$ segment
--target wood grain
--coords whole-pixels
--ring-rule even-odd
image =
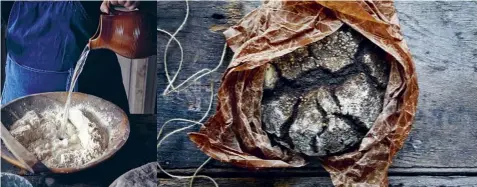
[[[181,83],[193,74],[201,69],[206,68],[212,69],[219,63],[220,57],[225,41],[223,36],[220,31],[209,30],[212,27],[218,25],[228,25],[228,19],[227,15],[229,3],[225,2],[209,2],[205,3],[195,2],[190,2],[191,9],[189,20],[177,37],[181,41],[184,48],[184,63],[175,85]],[[231,58],[232,53],[229,50],[224,64],[220,67],[218,72],[215,72],[203,78],[195,83],[185,91],[164,96],[162,94],[167,85],[167,80],[165,74],[163,61],[164,55],[164,49],[168,39],[167,35],[159,33],[158,38],[158,84],[157,99],[158,103],[157,107],[158,111],[158,127],[161,127],[164,122],[173,118],[185,118],[193,120],[197,120],[201,118],[208,106],[211,91],[210,86],[213,81],[216,92],[222,72],[226,70],[227,64]],[[164,142],[158,157],[166,166],[175,165],[180,162],[185,164],[177,165],[180,167],[194,167],[200,165],[207,157],[199,151],[186,137],[185,132],[173,136]],[[167,1],[165,2],[158,2],[158,27],[173,33],[180,25],[185,15],[185,2]],[[178,46],[173,42],[168,54],[169,64],[168,68],[171,75],[176,72],[180,55]],[[173,123],[164,132],[169,132],[176,128],[183,127],[190,124],[178,123]],[[188,157],[180,156],[183,154],[188,154]],[[189,131],[197,131],[198,127]]]
[[[457,171],[477,167],[477,129],[475,123],[477,116],[477,25],[475,19],[477,15],[477,2],[421,2],[397,1],[396,5],[403,32],[415,60],[421,92],[419,100],[418,111],[413,129],[407,142],[395,159],[392,167],[397,169],[416,168],[422,171],[435,171],[439,168],[453,168]],[[226,26],[236,21],[237,11],[242,14],[251,10],[258,2],[190,2],[190,13],[189,20],[177,37],[182,43],[185,50],[185,64],[179,79],[183,79],[204,67],[212,68],[218,61],[224,41],[223,35],[215,30],[222,28],[216,25]],[[159,33],[158,58],[158,128],[168,119],[180,117],[191,119],[199,119],[208,104],[210,80],[218,83],[226,65],[222,66],[219,71],[199,81],[191,88],[181,93],[164,96],[160,95],[166,86],[166,81],[162,62],[164,47],[168,37]],[[184,132],[170,137],[158,153],[161,164],[166,168],[194,168],[200,165],[207,157],[198,150],[188,139]],[[171,32],[179,26],[185,14],[184,2],[158,2],[158,26]],[[178,47],[174,44],[169,55],[171,67],[177,66]],[[226,164],[212,162],[207,168],[231,168]],[[320,170],[319,163],[312,163],[309,167],[311,172]],[[189,125],[177,123],[170,126],[166,131]],[[230,171],[239,171],[237,168]]]
[[[212,177],[231,177],[231,178],[239,176],[242,177],[263,177],[272,176],[281,178],[282,177],[306,177],[329,176],[328,172],[321,168],[312,168],[308,167],[300,168],[276,169],[256,170],[250,170],[234,168],[231,167],[227,168],[209,168],[201,169],[200,174],[206,175]],[[400,176],[418,176],[422,175],[443,176],[477,176],[477,168],[398,168],[394,167],[389,169],[389,175]],[[171,169],[167,170],[168,172],[177,175],[191,176],[196,170],[194,167],[194,169]],[[163,178],[167,178],[168,176],[160,173],[159,177]]]
[[[184,81],[188,77],[201,69],[206,68],[212,69],[219,63],[220,57],[225,41],[224,37],[219,28],[226,28],[236,22],[243,14],[244,9],[251,10],[250,6],[258,4],[260,2],[247,2],[253,4],[245,6],[237,2],[219,2],[189,2],[190,6],[190,15],[187,23],[177,37],[181,41],[184,48],[184,63],[176,85]],[[215,72],[203,78],[195,83],[185,91],[164,96],[162,94],[167,85],[167,81],[164,70],[163,57],[164,59],[164,49],[168,39],[167,35],[159,33],[158,38],[158,95],[157,99],[158,103],[158,127],[161,127],[164,122],[173,118],[185,118],[195,120],[200,119],[209,105],[210,91],[210,86],[213,81],[214,85],[214,91],[215,93],[219,85],[219,81],[229,62],[233,54],[229,49],[223,65]],[[158,158],[167,168],[176,167],[180,168],[189,167],[196,167],[208,158],[203,154],[189,141],[184,132],[170,137],[164,144],[158,154]],[[167,1],[165,2],[158,2],[158,27],[173,33],[180,25],[185,15],[185,2]],[[174,42],[168,53],[170,75],[177,69],[180,54],[177,46]],[[169,132],[176,128],[183,127],[190,124],[176,123],[165,128],[165,132]],[[197,131],[198,127],[189,131]],[[214,104],[213,108],[215,108],[216,99],[214,99]],[[184,154],[190,155],[186,157],[182,156]]]
[[[217,178],[215,179],[219,186],[236,186],[259,187],[332,187],[331,180],[327,177],[301,177],[297,178],[281,178],[277,179],[269,178]],[[477,186],[477,177],[473,177],[451,176],[447,177],[427,176],[390,176],[389,181],[391,187],[430,187],[453,186],[468,187],[473,186]],[[158,187],[167,187],[188,186],[190,180],[180,180],[160,178]],[[212,182],[202,179],[198,179],[194,182],[194,186],[201,186],[205,187],[210,186],[214,186]]]
[[[477,23],[474,19],[477,15],[477,2],[467,2],[396,2],[399,17],[401,21],[402,29],[415,60],[420,90],[420,95],[416,120],[414,127],[404,148],[398,155],[394,162],[394,166],[405,167],[477,167],[477,146],[473,142],[477,142],[477,129],[475,125],[477,117]]]

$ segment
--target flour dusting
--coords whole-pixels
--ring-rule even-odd
[[[24,116],[13,124],[10,131],[13,136],[30,151],[34,153],[46,166],[56,168],[75,168],[80,167],[98,158],[104,153],[108,143],[108,136],[106,132],[101,129],[99,116],[95,116],[94,112],[89,111],[81,107],[74,107],[69,110],[67,123],[62,123],[62,110],[59,108],[53,110],[49,110],[39,113],[32,111],[27,112]]]

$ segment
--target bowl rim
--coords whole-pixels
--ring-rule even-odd
[[[129,119],[126,113],[120,107],[109,101],[99,97],[92,95],[84,93],[78,92],[73,92],[74,95],[79,95],[85,97],[91,97],[102,100],[109,104],[120,111],[122,115],[122,119],[123,123],[118,126],[124,126],[125,132],[123,138],[120,140],[118,145],[109,152],[105,154],[100,157],[89,162],[81,167],[75,168],[48,168],[51,173],[73,173],[85,170],[94,167],[107,160],[117,153],[125,144],[129,138],[130,132],[130,124]],[[2,110],[9,105],[18,101],[29,97],[45,95],[64,94],[68,94],[68,92],[62,91],[57,91],[55,92],[47,92],[32,94],[17,98],[11,101],[6,104],[1,106],[0,110]],[[22,169],[27,169],[22,166],[22,164],[18,163],[16,158],[12,158],[0,152],[0,157],[4,159],[8,162]]]
[[[19,179],[24,182],[26,182],[24,183],[30,186],[33,187],[33,185],[29,180],[24,177],[13,173],[5,172],[0,172],[0,176],[2,177],[5,176],[9,176]]]

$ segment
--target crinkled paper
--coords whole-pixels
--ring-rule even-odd
[[[336,31],[345,24],[357,31],[388,53],[387,62],[391,63],[391,69],[389,81],[385,96],[383,109],[370,130],[357,148],[346,153],[321,159],[324,168],[330,173],[334,186],[364,185],[369,186],[388,186],[387,171],[396,152],[401,149],[411,129],[417,106],[418,90],[415,68],[412,57],[401,32],[393,2],[385,1],[269,1],[243,18],[239,23],[224,32],[229,46],[235,53],[231,63],[223,76],[218,93],[218,104],[216,112],[197,133],[190,133],[189,137],[203,152],[215,159],[242,167],[255,169],[264,168],[301,167],[311,160],[284,148],[272,145],[261,123],[261,102],[263,90],[264,71],[272,59],[282,56],[299,48],[318,41]]]

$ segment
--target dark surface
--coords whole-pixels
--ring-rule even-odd
[[[387,77],[377,78],[371,74],[371,67],[367,64],[373,64],[376,68],[380,63],[383,68],[388,64],[384,61],[384,52],[362,37],[358,33],[350,32],[345,26],[336,32],[313,44],[295,51],[275,60],[272,69],[267,70],[264,77],[276,77],[274,78],[265,78],[265,85],[271,84],[275,78],[275,86],[265,86],[262,101],[262,125],[271,138],[272,142],[295,151],[310,156],[317,156],[338,155],[357,145],[368,131],[382,110],[385,86],[380,87],[379,82],[388,82]],[[383,75],[389,74],[389,70],[382,68],[376,70]],[[368,93],[363,97],[358,93]],[[377,57],[370,60],[372,54]]]
[[[112,183],[109,187],[125,187],[123,186],[132,187],[153,187],[157,186],[157,162],[152,162],[147,164],[146,164],[138,168],[133,169],[122,175]]]
[[[241,186],[279,187],[333,187],[328,177],[289,177],[285,178],[276,179],[268,178],[215,178],[219,186]],[[391,176],[389,179],[390,183],[390,187],[432,187],[453,186],[466,187],[477,186],[477,177],[464,177],[460,176],[450,177],[422,176]],[[189,182],[188,180],[177,181],[169,179],[160,179],[159,182],[161,187],[167,187],[188,186]],[[202,179],[197,179],[193,186],[213,187],[214,186],[212,182]]]
[[[1,33],[0,37],[1,45],[0,49],[1,53],[1,72],[0,70],[1,76],[0,75],[1,79],[0,81],[1,83],[0,92],[1,90],[3,94],[3,88],[5,80],[5,75],[6,57],[6,52],[5,37],[5,33],[6,21],[5,23],[2,19],[1,28],[0,27]],[[1,3],[3,3],[2,1]],[[2,12],[3,14],[3,11]]]
[[[477,2],[427,2],[397,1],[396,6],[403,33],[416,63],[420,92],[417,115],[412,131],[403,148],[396,157],[390,170],[390,186],[477,186],[477,129],[475,125],[477,118],[477,28],[476,16]],[[224,41],[221,28],[226,28],[240,19],[246,13],[260,2],[190,2],[190,12],[189,20],[177,37],[182,42],[185,52],[184,66],[179,76],[180,82],[202,68],[213,68],[219,61]],[[202,173],[218,178],[220,186],[331,186],[328,175],[317,162],[303,168],[253,171],[231,167],[230,165],[213,161],[207,165]],[[179,117],[190,119],[200,119],[209,104],[210,88],[211,81],[217,86],[232,54],[230,50],[223,66],[217,72],[205,77],[183,92],[166,96],[160,95],[167,84],[162,64],[164,47],[168,37],[160,33],[158,37],[158,113],[159,128],[167,120]],[[187,137],[185,131],[172,136],[164,142],[158,154],[161,165],[177,174],[190,174],[208,158],[196,148]],[[158,2],[158,27],[173,33],[185,17],[185,2]],[[169,65],[172,72],[176,70],[179,54],[177,45],[173,45],[169,53]],[[188,180],[173,180],[161,175],[161,186],[183,186]],[[190,124],[174,123],[167,127],[165,133]],[[208,181],[196,186],[213,186]],[[198,127],[187,131],[197,131]],[[281,178],[275,180],[271,176]]]
[[[67,174],[25,174],[25,171],[22,171],[2,159],[1,172],[8,172],[22,175],[28,179],[35,187],[39,186],[58,187],[69,186],[96,187],[110,186],[109,185],[120,176],[130,170],[156,160],[155,152],[156,142],[155,136],[156,136],[156,115],[131,115],[129,119],[131,128],[130,135],[125,145],[114,155],[109,159],[93,168],[88,169],[77,173]]]

